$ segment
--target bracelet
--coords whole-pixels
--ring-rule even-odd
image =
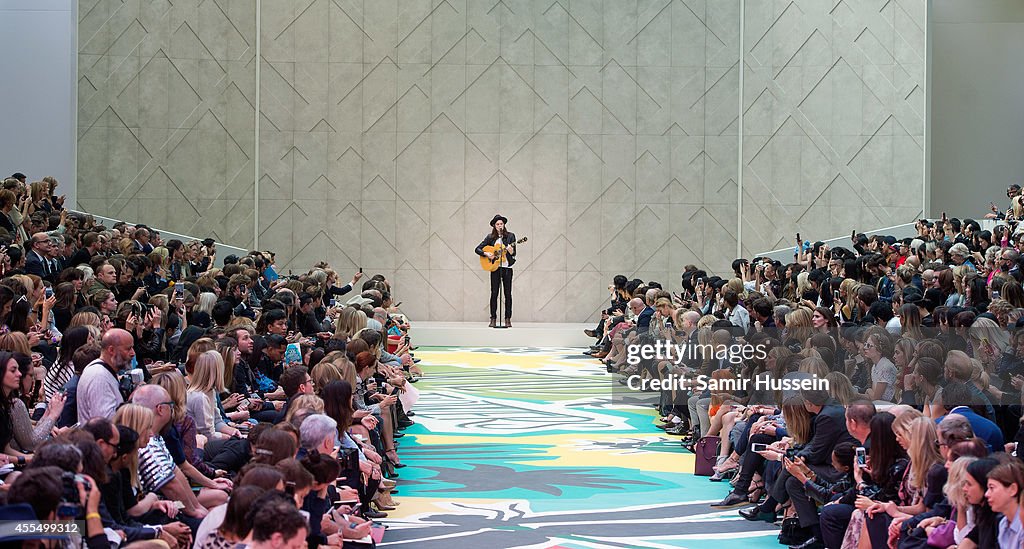
[[[101,515],[99,513],[93,512],[94,513],[90,513],[86,514],[85,518],[86,520],[90,520],[94,518],[97,519],[101,519]]]

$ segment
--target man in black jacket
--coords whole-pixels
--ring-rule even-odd
[[[813,415],[810,440],[794,454],[802,459],[804,464],[818,476],[830,480],[838,478],[841,474],[831,466],[831,453],[837,444],[845,442],[857,444],[856,439],[847,431],[845,409],[824,390],[801,390],[805,409]],[[770,496],[760,506],[739,512],[747,520],[762,520],[774,522],[776,504],[791,500],[799,518],[803,541],[794,547],[805,549],[824,548],[816,504],[807,494],[801,482],[782,469],[770,491]]]
[[[491,272],[490,315],[489,327],[496,327],[498,297],[499,287],[504,289],[504,310],[505,327],[511,327],[512,305],[512,267],[515,262],[515,246],[516,238],[514,233],[508,232],[505,226],[508,220],[503,216],[497,213],[491,220],[492,231],[487,235],[475,249],[476,254],[493,260],[496,254],[482,250],[486,246],[492,246],[499,242],[507,248],[503,255],[499,268]]]

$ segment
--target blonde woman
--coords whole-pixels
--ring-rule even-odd
[[[138,435],[136,450],[144,448],[148,445],[153,433],[154,411],[139,405],[128,402],[117,409],[113,420],[116,425],[122,425],[135,431]],[[127,467],[130,472],[131,484],[138,492],[141,488],[138,466],[138,451],[128,453],[130,456]],[[155,494],[152,499],[156,499]]]
[[[859,309],[857,305],[856,296],[857,290],[862,284],[851,278],[846,278],[840,284],[840,297],[844,304],[841,309],[840,313],[843,321],[848,322],[858,320],[859,314]]]
[[[194,371],[196,361],[200,355],[208,351],[216,350],[216,345],[212,339],[208,338],[200,338],[192,343],[188,349],[185,364],[186,376],[191,377]]]
[[[193,418],[185,413],[187,402],[187,392],[184,377],[177,371],[159,373],[152,378],[151,383],[161,386],[166,390],[174,404],[172,411],[171,428],[175,430],[182,441],[187,461],[200,474],[211,479],[217,476],[217,471],[204,461],[197,449],[203,449],[207,441],[206,437],[198,434]],[[192,471],[182,467],[183,471],[187,476],[191,476]]]
[[[344,379],[341,367],[336,363],[344,359],[347,363],[347,359],[337,356],[332,357],[336,352],[332,352],[320,362],[314,366],[310,372],[310,376],[318,393],[332,381]],[[332,358],[329,361],[328,357]],[[337,353],[341,355],[344,353]]]
[[[824,360],[823,360],[818,356],[811,356],[801,360],[798,368],[798,372],[807,373],[820,379],[824,379],[831,373]]]
[[[830,372],[824,377],[829,383],[829,392],[832,398],[836,399],[839,403],[845,406],[853,402],[857,395],[849,378],[841,372]]]
[[[324,410],[324,401],[318,396],[310,394],[301,394],[296,396],[290,404],[283,421],[287,423],[290,423],[295,414],[304,410],[311,410],[317,414],[322,414]]]
[[[240,436],[239,430],[229,425],[220,414],[217,404],[218,394],[225,391],[223,373],[224,368],[222,356],[216,350],[210,350],[199,355],[195,362],[195,368],[191,378],[187,393],[187,413],[195,420],[197,433],[203,435],[209,440],[219,439],[234,436]]]
[[[340,311],[335,332],[333,339],[347,341],[353,337],[359,331],[366,328],[367,322],[366,314],[360,310],[353,307],[345,307]]]
[[[896,501],[879,502],[873,503],[866,511],[869,521],[882,520],[888,524],[895,520],[903,521],[928,510],[943,498],[943,486],[947,484],[947,472],[944,461],[938,450],[938,441],[936,425],[930,418],[922,416],[917,410],[911,409],[898,416],[893,422],[892,427],[898,443],[907,453],[910,459],[910,465],[905,470],[899,489],[899,497]],[[862,533],[861,542],[867,541],[870,537]]]
[[[104,329],[100,316],[94,312],[86,311],[78,312],[73,316],[69,325],[69,329],[79,326],[90,326],[96,329],[101,335]]]
[[[813,314],[810,309],[803,307],[799,307],[786,314],[785,318],[786,340],[796,340],[802,348],[814,332],[813,323]]]

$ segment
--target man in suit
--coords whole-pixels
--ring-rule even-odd
[[[61,255],[65,249],[64,238],[62,235],[50,235],[50,247],[47,254],[44,258],[47,262],[47,267],[51,277],[51,282],[56,281],[60,273],[63,269],[67,257]]]
[[[630,302],[630,307],[635,315],[637,316],[636,323],[637,333],[646,333],[650,328],[650,324],[654,314],[655,310],[642,299],[638,297],[632,299]]]
[[[821,508],[819,521],[822,535],[820,539],[827,547],[840,547],[855,508],[853,505],[836,502]],[[858,446],[869,448],[870,425],[871,419],[876,415],[877,411],[873,403],[867,399],[851,403],[846,409],[846,426],[848,431],[858,442]]]
[[[140,227],[135,230],[133,243],[134,247],[137,252],[147,255],[153,251],[153,247],[150,241],[150,235],[148,230]]]
[[[964,382],[955,380],[948,382],[942,389],[942,404],[948,415],[955,414],[965,417],[968,421],[975,435],[983,439],[988,446],[990,451],[1001,451],[1004,447],[1004,438],[1000,429],[995,423],[980,415],[969,407],[978,401]],[[937,424],[942,418],[936,420]]]
[[[50,236],[43,232],[33,234],[29,242],[29,248],[26,255],[25,262],[25,272],[29,274],[34,274],[48,280],[52,278],[53,274],[48,260],[48,256],[51,245]]]
[[[825,390],[805,390],[801,391],[800,397],[806,410],[814,415],[811,431],[811,439],[795,453],[808,468],[820,477],[832,480],[841,475],[831,466],[831,454],[834,447],[841,442],[858,443],[847,429],[846,409]],[[823,548],[819,517],[816,504],[807,494],[801,482],[783,468],[770,489],[768,498],[759,506],[740,511],[741,516],[749,520],[776,521],[775,509],[778,503],[791,500],[799,518],[803,541],[797,547],[809,549]]]

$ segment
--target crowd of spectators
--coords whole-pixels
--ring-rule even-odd
[[[408,334],[409,322],[394,306],[391,285],[381,274],[364,279],[361,269],[346,283],[326,264],[317,264],[300,276],[280,276],[272,251],[218,258],[214,241],[163,241],[159,232],[139,224],[98,225],[91,216],[67,211],[51,177],[27,185],[25,175],[17,174],[3,181],[0,208],[0,523],[75,520],[84,528],[70,542],[93,548],[117,546],[223,548],[246,542],[250,547],[371,547],[386,527],[377,521],[394,508],[400,439],[412,421],[419,371]],[[5,527],[0,536],[2,546],[64,545],[63,532],[45,529],[11,531]]]
[[[659,384],[660,427],[681,440],[713,482],[728,482],[729,492],[713,509],[739,509],[744,519],[780,524],[779,543],[798,548],[1019,548],[1024,546],[1024,465],[1016,449],[1024,434],[1024,285],[1024,202],[1019,185],[1006,190],[1010,205],[1004,213],[994,207],[988,221],[943,217],[916,222],[916,237],[900,239],[885,235],[852,234],[848,245],[834,247],[797,238],[790,263],[763,257],[734,260],[729,276],[715,276],[693,265],[683,268],[680,293],[669,292],[658,283],[617,276],[609,287],[610,303],[597,326],[585,332],[597,341],[587,354],[602,360],[621,383],[636,389],[635,380],[689,380],[691,384]],[[639,356],[640,345],[667,349],[674,345],[668,356]]]

